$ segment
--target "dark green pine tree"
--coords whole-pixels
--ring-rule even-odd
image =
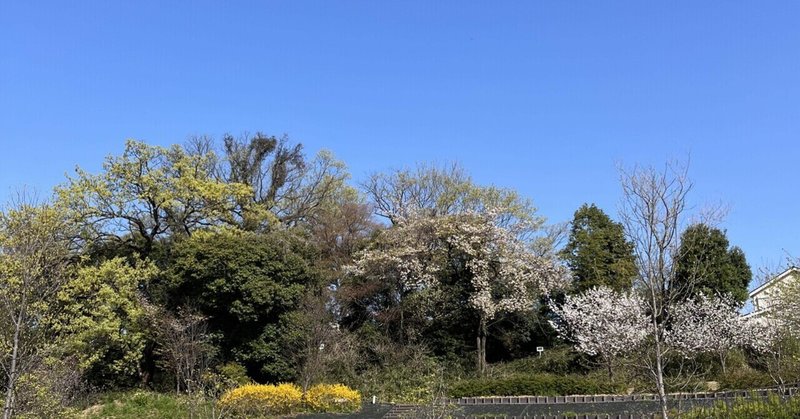
[[[737,247],[731,247],[724,231],[704,224],[699,223],[688,227],[681,236],[681,242],[675,262],[675,280],[672,286],[687,298],[695,294],[702,293],[710,296],[729,294],[739,303],[743,303],[748,297],[748,286],[752,276],[752,271],[747,262],[743,251]]]
[[[595,286],[604,285],[616,290],[622,290],[629,289],[637,272],[632,244],[625,239],[623,226],[613,220],[594,204],[584,204],[574,214],[568,243],[562,251],[561,255],[573,272],[575,279],[574,292],[581,292]]]

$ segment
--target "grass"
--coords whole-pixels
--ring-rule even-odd
[[[166,394],[151,392],[137,391],[129,393],[119,393],[105,394],[93,404],[77,414],[77,418],[86,418],[129,419],[139,418],[148,419],[189,417],[189,406],[188,399],[170,394]]]

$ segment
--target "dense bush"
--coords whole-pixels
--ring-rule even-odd
[[[309,388],[304,396],[305,403],[309,409],[318,412],[346,413],[359,411],[361,403],[361,395],[359,392],[341,384],[319,384]]]
[[[771,387],[775,385],[774,380],[767,373],[747,367],[727,371],[728,373],[720,376],[718,380],[721,389],[732,390],[744,390]]]
[[[698,408],[686,413],[682,414],[680,418],[691,419],[722,418],[731,419],[748,419],[752,418],[769,419],[788,419],[800,417],[800,398],[796,397],[786,400],[779,397],[773,394],[766,399],[761,399],[745,400],[741,399],[737,400],[731,404],[720,402],[714,406],[709,408]]]
[[[248,384],[231,390],[222,395],[219,401],[220,408],[229,411],[235,415],[242,415],[247,417],[261,415],[269,415],[286,414],[298,411],[302,402],[302,393],[299,387],[293,384],[284,383],[275,385]]]
[[[235,362],[228,362],[217,367],[218,372],[221,377],[228,382],[234,383],[238,385],[244,385],[250,383],[251,381],[247,374],[245,367]]]
[[[473,379],[460,381],[451,386],[449,393],[451,397],[502,396],[546,396],[592,394],[606,394],[619,393],[623,390],[620,386],[612,384],[605,380],[598,380],[586,376],[574,375],[559,376],[547,374],[538,374],[527,376],[516,376],[498,379]]]

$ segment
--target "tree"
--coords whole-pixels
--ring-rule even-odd
[[[748,287],[752,277],[752,273],[742,250],[737,247],[730,247],[725,232],[705,224],[699,223],[688,227],[681,235],[681,243],[676,260],[676,274],[675,283],[687,291],[686,299],[698,292],[710,296],[725,294],[730,295],[737,304],[743,304],[748,296]]]
[[[220,160],[219,171],[222,179],[231,184],[245,184],[251,190],[251,194],[237,202],[237,211],[241,216],[240,227],[247,230],[263,229],[277,223],[288,226],[292,226],[304,223],[315,218],[320,210],[344,184],[349,175],[343,163],[335,159],[332,153],[325,151],[319,152],[313,160],[307,160],[301,144],[291,145],[286,136],[279,138],[258,133],[252,137],[247,135],[237,138],[227,134],[223,139],[224,159]],[[198,147],[202,150],[208,147]]]
[[[671,323],[665,339],[666,343],[674,347],[686,357],[691,357],[699,353],[712,353],[718,357],[723,374],[727,372],[727,357],[731,349],[745,345],[751,340],[748,334],[753,330],[745,324],[746,320],[739,314],[739,305],[732,297],[728,296],[709,297],[704,294],[699,294],[696,298],[690,299],[674,308],[671,317]]]
[[[109,242],[131,248],[144,258],[150,255],[156,242],[167,236],[188,236],[197,229],[210,226],[233,223],[236,217],[236,204],[253,194],[249,186],[238,183],[227,183],[216,180],[211,171],[212,163],[217,158],[211,152],[201,155],[188,153],[178,145],[166,148],[129,140],[122,155],[108,157],[103,165],[103,173],[94,175],[77,168],[77,175],[56,189],[60,202],[68,208],[82,228],[86,243],[95,246]]]
[[[622,224],[613,221],[600,209],[594,205],[583,204],[575,213],[571,226],[568,243],[560,254],[572,271],[574,276],[574,292],[581,292],[597,286],[606,286],[618,291],[630,289],[636,274],[635,258],[633,252],[633,245],[626,240]]]
[[[675,260],[680,244],[679,232],[686,212],[687,196],[692,186],[687,177],[687,169],[677,164],[668,164],[663,172],[650,168],[634,168],[631,172],[622,171],[621,178],[623,193],[621,216],[627,237],[633,244],[637,262],[637,276],[634,286],[643,294],[649,316],[649,326],[652,343],[649,356],[643,359],[645,366],[654,379],[659,397],[663,419],[668,417],[664,378],[664,361],[671,348],[664,342],[670,313],[680,303],[693,284],[676,282]]]
[[[554,238],[546,234],[542,236],[545,219],[536,213],[536,208],[530,200],[522,197],[514,190],[492,186],[483,186],[475,184],[463,168],[457,164],[440,167],[420,163],[416,168],[373,174],[362,187],[371,201],[376,215],[386,219],[395,224],[400,220],[415,216],[426,215],[434,217],[470,213],[486,213],[490,210],[495,212],[495,221],[501,226],[515,229],[527,239],[531,239],[538,234],[537,240],[532,240],[538,253],[545,254],[552,251]]]
[[[292,359],[298,374],[298,381],[304,392],[312,385],[332,379],[339,369],[346,369],[345,373],[350,373],[359,363],[358,344],[353,335],[339,326],[329,307],[331,301],[327,292],[319,295],[310,294],[305,297],[302,303],[302,309],[294,313],[292,323],[297,338],[285,341],[286,351]]]
[[[60,307],[58,318],[58,328],[64,339],[63,352],[75,356],[77,363],[76,367],[83,371],[92,384],[103,386],[113,386],[126,383],[126,379],[145,375],[142,363],[145,346],[150,334],[144,322],[145,315],[142,291],[159,272],[158,268],[150,261],[137,261],[132,264],[122,258],[114,258],[92,265],[79,266],[74,275],[57,294],[57,301]]]
[[[216,232],[208,231],[198,232],[188,239],[175,244],[167,273],[166,307],[174,312],[181,308],[188,308],[208,319],[208,333],[219,336],[219,352],[222,362],[235,361],[245,365],[251,377],[260,381],[292,380],[296,374],[290,360],[282,352],[282,340],[291,332],[291,314],[299,308],[301,300],[308,290],[318,288],[318,278],[310,261],[314,259],[313,249],[305,242],[291,233],[278,231],[265,235],[237,230],[224,229]]]
[[[39,368],[45,357],[54,350],[57,333],[53,326],[55,311],[54,298],[70,276],[70,263],[73,255],[70,238],[74,234],[62,210],[52,205],[35,205],[22,194],[18,201],[0,215],[0,326],[0,354],[6,378],[3,417],[10,418],[16,414],[16,401],[18,385],[21,379]]]
[[[639,295],[630,291],[620,292],[606,286],[597,286],[589,289],[579,294],[567,295],[562,305],[552,305],[552,309],[558,320],[554,324],[561,336],[574,342],[577,351],[593,356],[598,356],[606,367],[609,375],[609,379],[613,379],[613,362],[615,358],[631,352],[644,342],[649,334],[648,319],[646,305]]]
[[[202,375],[209,366],[214,350],[211,340],[211,336],[207,333],[207,318],[184,309],[180,309],[176,315],[158,306],[145,304],[146,317],[155,334],[158,345],[156,352],[160,357],[161,364],[168,370],[172,372],[175,378],[176,393],[186,392],[191,395],[201,387]]]
[[[508,228],[499,224],[498,213],[488,209],[487,213],[468,213],[435,217],[428,215],[398,219],[394,227],[384,232],[388,240],[359,254],[350,272],[357,277],[373,277],[384,283],[396,284],[396,291],[387,294],[409,299],[415,298],[429,308],[431,303],[438,306],[438,301],[458,299],[464,307],[468,307],[475,319],[475,332],[478,372],[483,373],[486,367],[486,340],[489,323],[501,314],[533,310],[540,296],[564,287],[570,282],[565,268],[549,259],[537,255],[520,236],[526,227],[521,223]],[[400,324],[403,329],[405,309],[401,301],[396,301],[400,311]],[[424,314],[420,319],[430,319]]]

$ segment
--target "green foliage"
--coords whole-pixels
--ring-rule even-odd
[[[574,292],[581,292],[594,287],[604,285],[618,291],[629,289],[637,272],[633,250],[633,245],[626,240],[622,224],[614,221],[594,204],[590,205],[584,204],[575,212],[570,231],[569,241],[562,251],[561,256],[572,270],[574,275]]]
[[[203,226],[232,222],[236,202],[245,200],[252,195],[252,190],[244,184],[221,182],[214,177],[214,163],[216,158],[213,153],[190,154],[177,144],[169,148],[149,145],[138,141],[128,140],[122,156],[109,156],[103,165],[103,172],[95,175],[76,168],[77,175],[56,190],[61,203],[69,209],[76,222],[84,228],[84,236],[93,244],[109,240],[125,243],[145,256],[149,255],[156,240],[174,235],[184,236]]]
[[[215,232],[198,232],[191,237],[176,244],[168,273],[170,280],[166,294],[169,307],[192,307],[200,314],[208,318],[209,332],[218,335],[222,361],[234,360],[245,366],[250,376],[259,381],[293,380],[296,372],[284,352],[283,340],[290,339],[294,332],[291,327],[290,316],[299,306],[302,297],[309,287],[315,287],[317,278],[311,264],[313,253],[301,240],[289,233],[276,232],[266,235],[230,230]]]
[[[129,382],[135,379],[147,337],[147,333],[143,320],[145,315],[141,302],[140,290],[160,271],[152,264],[147,262],[138,262],[133,266],[120,257],[94,265],[80,267],[73,279],[64,286],[58,295],[58,301],[61,306],[59,326],[66,338],[63,349],[65,353],[74,354],[78,360],[77,367],[88,372],[88,377],[93,384],[101,386]]]
[[[737,247],[729,248],[729,242],[724,231],[703,224],[696,224],[687,228],[681,236],[681,243],[676,260],[675,282],[673,286],[684,292],[686,298],[693,294],[700,292],[710,296],[729,294],[739,303],[743,303],[748,297],[748,286],[752,278],[752,273],[742,250]]]
[[[697,419],[715,418],[736,419],[749,419],[753,418],[766,419],[790,419],[800,417],[800,397],[795,397],[787,399],[783,399],[773,394],[765,399],[738,399],[731,403],[720,402],[709,408],[703,407],[681,414],[680,418]]]
[[[544,373],[563,375],[586,369],[582,364],[585,360],[582,355],[573,350],[571,346],[558,346],[560,347],[548,348],[543,352],[541,356],[532,356],[492,365],[490,375],[494,377],[507,377],[515,375],[522,375]]]
[[[462,380],[452,385],[449,390],[450,396],[455,398],[466,397],[489,396],[546,396],[600,394],[617,394],[625,390],[621,386],[610,383],[606,380],[592,378],[588,376],[576,375],[567,375],[536,374],[532,375],[523,375],[497,379],[488,379],[490,378]]]
[[[768,373],[747,367],[737,368],[729,370],[726,374],[722,375],[717,379],[721,389],[730,390],[746,390],[773,387],[775,383]]]
[[[245,367],[235,362],[227,362],[217,367],[218,372],[224,381],[234,383],[238,385],[242,385],[250,383],[251,379],[247,376],[247,372]]]
[[[189,417],[189,411],[185,398],[174,395],[140,391],[129,393],[110,393],[105,395],[95,404],[84,409],[80,414],[76,415],[77,418],[103,418],[126,419],[149,419]]]

